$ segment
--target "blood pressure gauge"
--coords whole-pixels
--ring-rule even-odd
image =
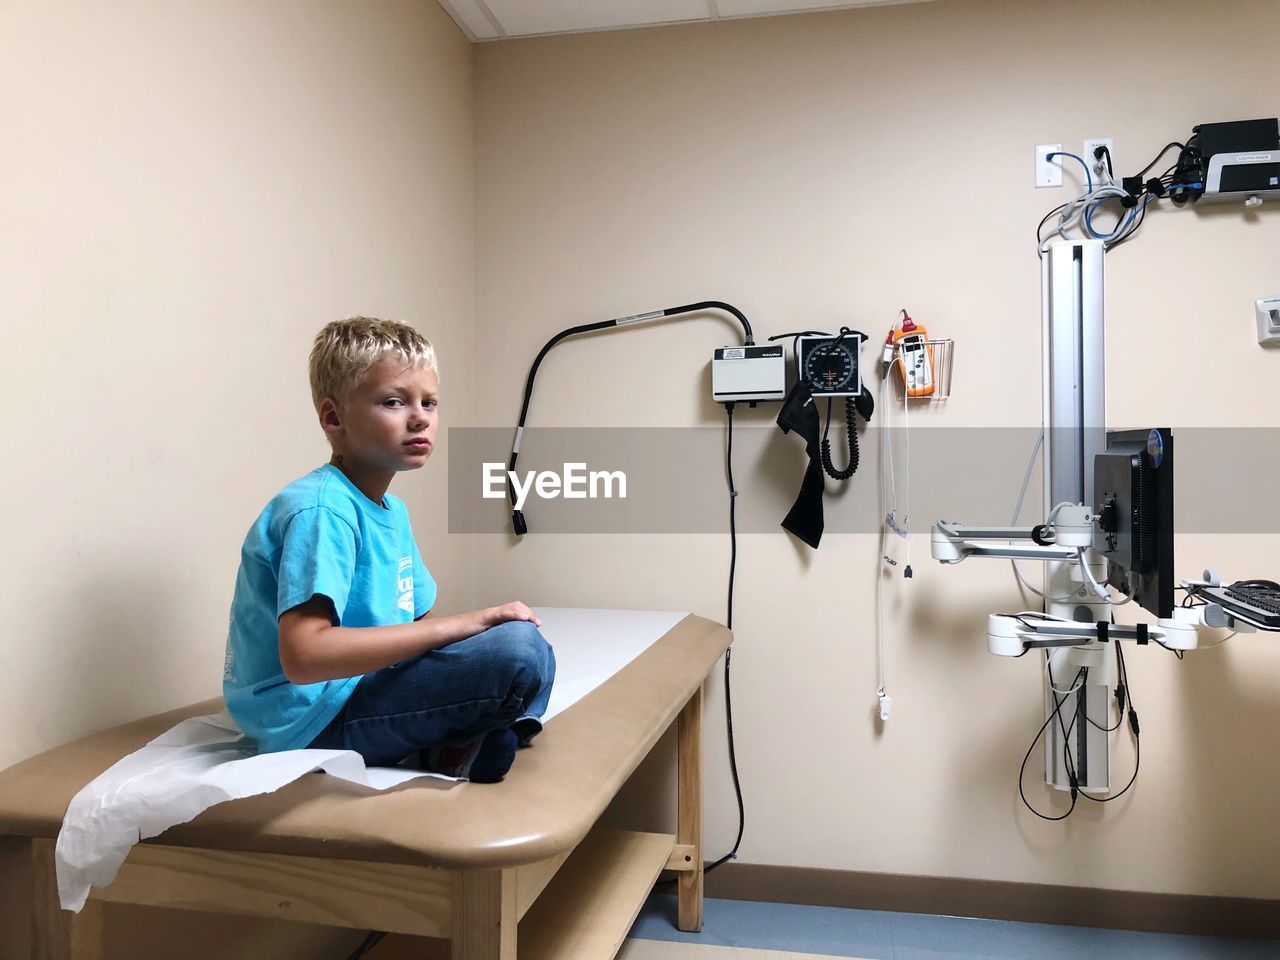
[[[864,339],[861,333],[851,332],[842,337],[805,335],[797,338],[797,358],[798,376],[805,381],[813,397],[856,397],[862,394],[863,388],[860,376],[859,353]]]

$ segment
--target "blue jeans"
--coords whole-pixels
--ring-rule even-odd
[[[535,626],[525,621],[508,621],[477,635],[363,676],[342,711],[309,745],[314,748],[355,750],[372,766],[395,765],[422,750],[446,744],[463,742],[500,728],[513,728],[523,746],[543,728],[539,718],[545,713],[555,675],[555,658],[552,649]]]

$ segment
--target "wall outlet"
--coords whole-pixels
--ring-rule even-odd
[[[1095,178],[1105,178],[1109,175],[1105,159],[1095,157],[1094,151],[1099,147],[1105,146],[1110,154],[1113,167],[1116,161],[1114,150],[1114,142],[1112,138],[1096,138],[1083,140],[1083,148],[1081,156],[1086,160]]]
[[[1035,147],[1035,188],[1050,187],[1060,187],[1062,183],[1062,174],[1061,157],[1056,157],[1051,160],[1047,159],[1049,154],[1062,151],[1062,144],[1040,144]]]

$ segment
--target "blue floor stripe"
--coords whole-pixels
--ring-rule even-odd
[[[676,930],[676,897],[656,894],[648,899],[631,931],[631,938],[665,941],[678,941],[881,960],[1074,960],[1097,957],[1118,960],[1280,960],[1280,942],[1164,934],[1019,922],[957,918],[825,907],[709,899],[705,900],[703,931],[696,935]]]

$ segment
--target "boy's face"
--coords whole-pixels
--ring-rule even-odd
[[[391,473],[420,468],[424,465],[435,445],[438,423],[439,382],[436,373],[428,367],[408,368],[399,356],[389,355],[379,360],[340,405],[327,398],[321,405],[320,420],[336,452],[356,468]]]

